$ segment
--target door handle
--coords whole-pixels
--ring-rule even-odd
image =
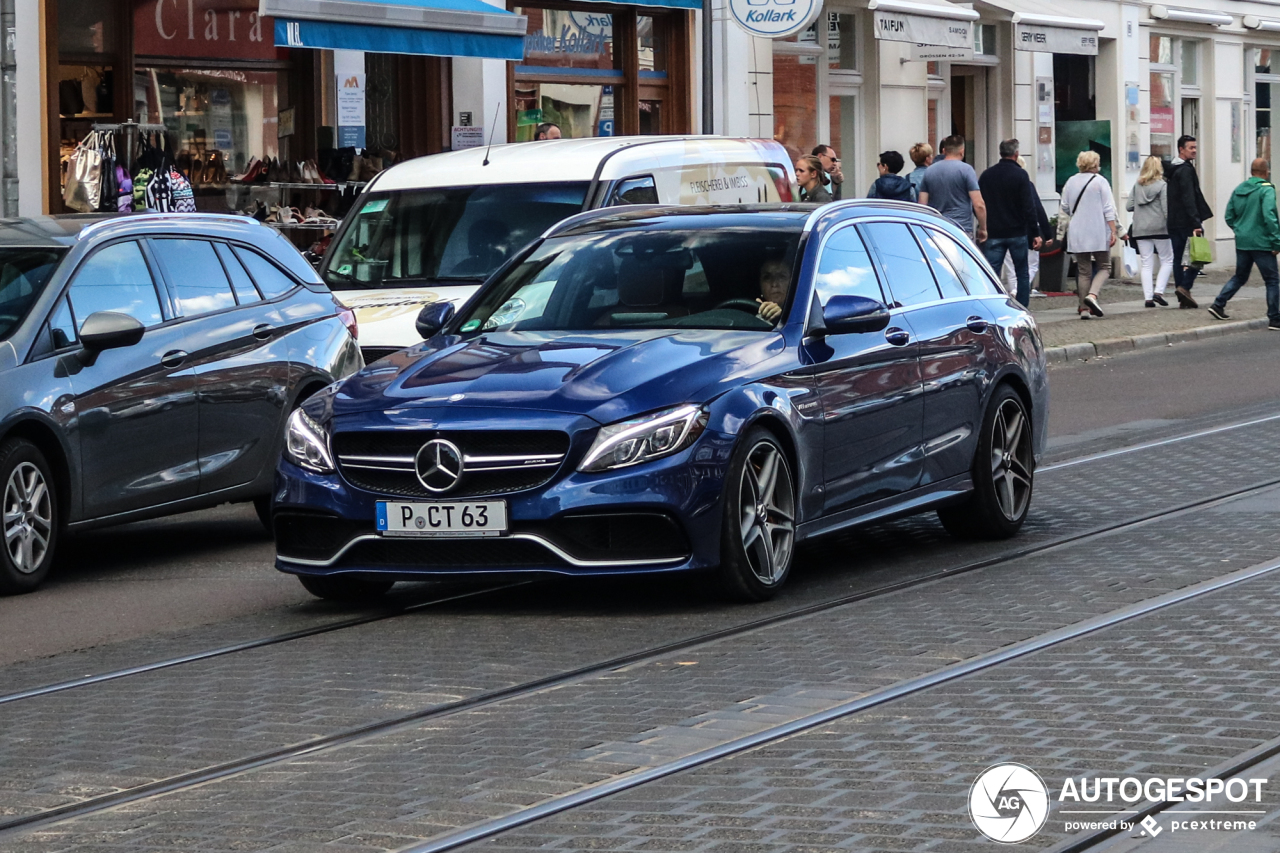
[[[261,340],[265,340],[271,337],[275,330],[275,329],[272,325],[263,323],[258,325],[253,328],[252,333],[255,338]]]
[[[177,350],[171,350],[162,356],[161,363],[165,368],[180,368],[188,356],[187,351]]]
[[[969,316],[966,321],[966,325],[968,329],[975,333],[981,334],[987,331],[989,326],[988,322],[984,319],[978,316]]]
[[[885,330],[885,337],[888,342],[895,346],[904,346],[910,342],[910,333],[903,329],[896,327],[891,327]]]

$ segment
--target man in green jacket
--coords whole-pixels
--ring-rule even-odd
[[[1259,157],[1251,163],[1251,177],[1234,190],[1226,212],[1226,224],[1234,231],[1237,256],[1235,275],[1226,283],[1208,311],[1214,319],[1225,320],[1230,317],[1224,312],[1226,304],[1248,280],[1254,265],[1258,267],[1265,284],[1269,330],[1280,331],[1280,269],[1277,264],[1277,255],[1280,251],[1280,218],[1277,213],[1277,200],[1275,188],[1269,181],[1269,162]]]

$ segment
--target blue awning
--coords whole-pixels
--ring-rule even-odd
[[[522,59],[527,19],[479,0],[261,0],[261,14],[275,16],[275,45],[282,47],[359,50],[382,53],[479,57],[512,60]]]

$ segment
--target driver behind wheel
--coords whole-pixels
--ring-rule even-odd
[[[782,314],[782,305],[787,297],[790,281],[790,267],[781,259],[775,258],[763,260],[759,272],[759,282],[761,297],[756,300],[760,305],[756,315],[769,323],[775,323]]]

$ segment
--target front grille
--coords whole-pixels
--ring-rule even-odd
[[[277,551],[281,556],[309,560],[324,560],[333,556],[342,546],[356,535],[373,532],[373,522],[359,522],[325,514],[281,511],[274,514],[273,523]]]
[[[363,431],[334,433],[333,448],[343,477],[354,486],[379,494],[407,497],[453,499],[500,495],[538,487],[550,481],[560,468],[569,447],[569,436],[562,431]],[[434,492],[425,488],[416,475],[414,459],[424,444],[436,438],[448,440],[458,447],[465,456],[463,472],[458,484],[446,492]]]
[[[691,548],[680,526],[672,517],[659,513],[600,513],[587,515],[566,516],[547,526],[546,531],[559,547],[581,560],[615,561],[631,559],[638,560],[671,560],[687,558]]]
[[[366,365],[374,362],[400,351],[400,348],[392,347],[360,347]]]
[[[477,568],[502,569],[562,567],[567,565],[551,552],[535,542],[513,539],[439,540],[418,540],[382,538],[358,543],[337,564],[358,567],[399,567],[407,569],[438,570]]]

